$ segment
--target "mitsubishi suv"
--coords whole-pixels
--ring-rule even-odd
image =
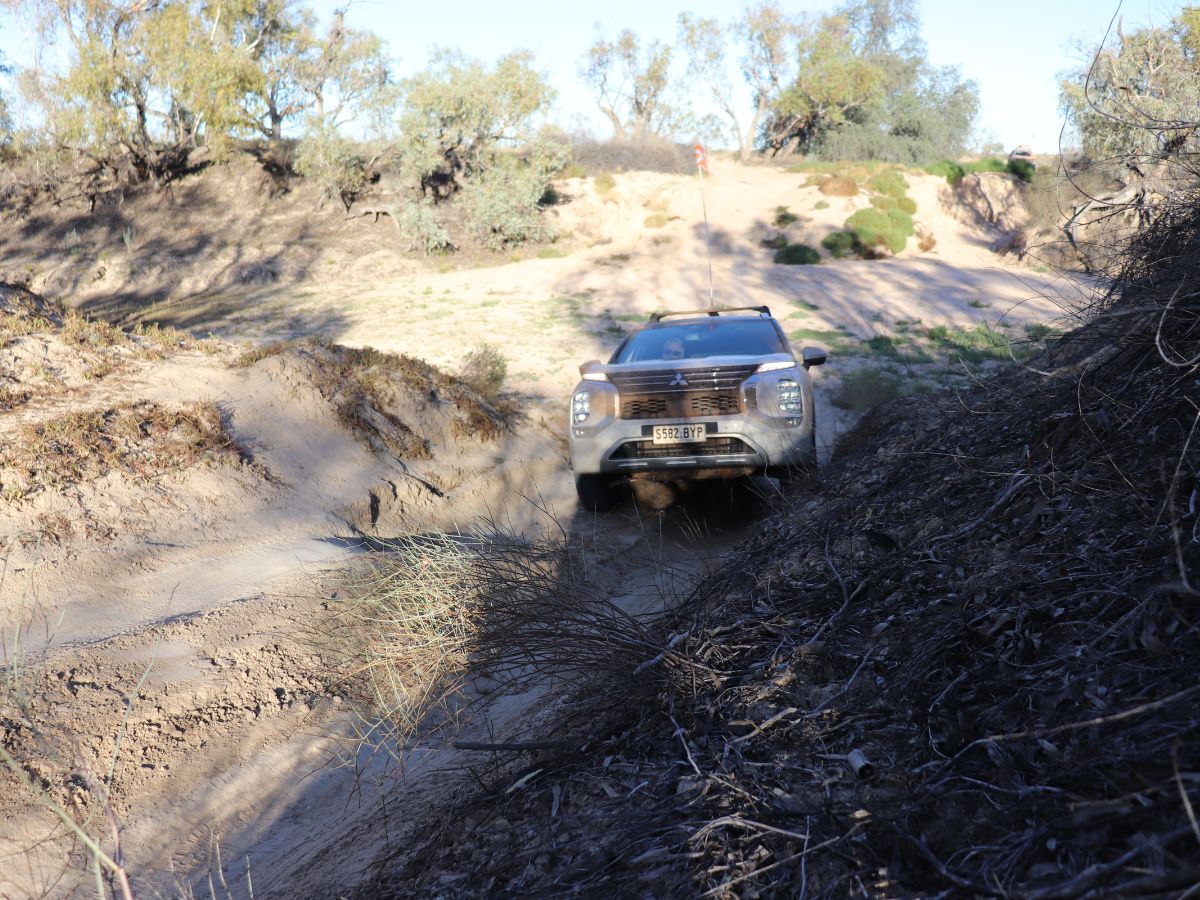
[[[619,501],[623,484],[633,478],[673,481],[765,475],[778,479],[784,492],[816,468],[814,402],[808,369],[826,362],[825,351],[806,347],[798,361],[767,306],[718,308],[654,314],[619,345],[606,365],[595,359],[580,366],[581,379],[570,400],[569,444],[571,464],[581,505],[591,510],[611,510]]]

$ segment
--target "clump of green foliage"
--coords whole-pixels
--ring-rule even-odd
[[[432,253],[450,250],[452,246],[448,231],[442,226],[431,204],[423,202],[412,202],[405,205],[398,215],[397,224],[401,232],[410,241],[410,249],[420,251],[425,257]]]
[[[846,228],[855,234],[860,244],[866,248],[885,247],[894,254],[903,251],[909,237],[913,235],[914,231],[912,216],[897,208],[885,210],[873,208],[856,211],[846,221]]]
[[[867,183],[870,188],[879,194],[896,198],[907,196],[908,184],[900,172],[894,169],[887,169],[871,177]]]
[[[326,197],[337,196],[348,210],[371,183],[373,176],[368,167],[368,161],[360,152],[358,144],[342,135],[334,128],[326,124],[314,123],[309,132],[298,144],[294,165],[296,171],[323,187]]]
[[[1017,158],[1012,158],[1007,163],[1006,170],[1009,174],[1013,175],[1028,184],[1032,182],[1036,171],[1036,167],[1034,163],[1027,159]]]
[[[795,214],[791,212],[787,206],[781,205],[776,207],[775,216],[773,220],[774,227],[783,228],[797,221],[799,217]]]
[[[917,211],[917,206],[914,200],[908,196],[896,197],[878,194],[870,198],[871,205],[882,210],[898,209],[912,216]]]
[[[859,255],[862,245],[856,233],[852,231],[834,231],[821,240],[822,245],[835,259],[841,259],[851,255]]]
[[[778,264],[791,265],[806,265],[819,263],[821,258],[819,252],[805,244],[798,243],[785,245],[774,254],[774,262]]]
[[[925,171],[929,174],[944,177],[949,184],[955,184],[963,178],[967,172],[961,164],[948,160],[941,160],[925,167]]]
[[[596,175],[593,179],[593,185],[597,193],[602,196],[606,195],[614,189],[616,184],[614,175],[606,172]]]
[[[544,192],[546,173],[520,160],[508,159],[496,163],[467,182],[463,190],[461,200],[474,235],[489,249],[496,250],[526,242],[553,240],[557,232],[549,219],[542,215],[540,200]]]

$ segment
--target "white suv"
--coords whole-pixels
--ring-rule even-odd
[[[581,380],[571,395],[569,437],[571,463],[581,504],[592,510],[610,510],[620,499],[620,487],[631,477],[666,481],[740,477],[759,473],[775,477],[786,488],[816,468],[814,403],[808,369],[826,362],[825,351],[806,347],[798,362],[780,326],[766,306],[723,308],[654,314],[646,324],[626,337],[606,365],[595,359],[580,366]]]

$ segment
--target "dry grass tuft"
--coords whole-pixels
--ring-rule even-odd
[[[53,491],[93,481],[114,472],[149,479],[205,462],[240,461],[246,457],[228,434],[218,408],[213,403],[198,403],[172,410],[155,403],[142,402],[98,410],[78,411],[20,426],[15,440],[0,447],[0,501],[18,502],[42,491]]]
[[[319,625],[326,651],[335,660],[339,687],[355,698],[363,723],[361,736],[372,743],[404,743],[423,729],[453,728],[455,712],[472,702],[468,687],[480,675],[511,691],[549,678],[559,685],[586,685],[602,674],[627,673],[646,662],[670,655],[657,624],[625,613],[587,575],[581,556],[561,541],[529,541],[492,527],[471,536],[440,534],[408,537],[391,544],[388,553],[373,555],[353,585],[330,604],[330,618]]]
[[[1200,176],[1191,157],[1180,157],[1169,193],[1142,192],[1129,213],[1144,223],[1131,242],[1105,249],[1113,280],[1079,327],[1021,366],[955,395],[896,401],[862,421],[818,494],[773,521],[696,591],[678,671],[695,677],[665,679],[655,699],[611,719],[594,755],[538,760],[539,780],[465,808],[382,885],[397,892],[435,892],[444,872],[462,873],[454,892],[465,896],[513,889],[604,897],[653,891],[661,896],[977,896],[1062,898],[1193,895],[1200,876],[1196,807],[1200,804],[1200,636],[1194,611],[1200,590],[1200,259]]]
[[[860,192],[858,183],[854,178],[844,175],[831,175],[823,180],[819,186],[819,191],[826,196],[847,197],[857,196]]]

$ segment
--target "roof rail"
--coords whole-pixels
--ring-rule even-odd
[[[753,311],[767,317],[771,315],[769,308],[764,305],[759,306],[729,307],[711,307],[698,310],[674,311],[657,312],[650,315],[649,321],[658,322],[669,316],[694,316],[705,315],[714,317],[724,313]]]

